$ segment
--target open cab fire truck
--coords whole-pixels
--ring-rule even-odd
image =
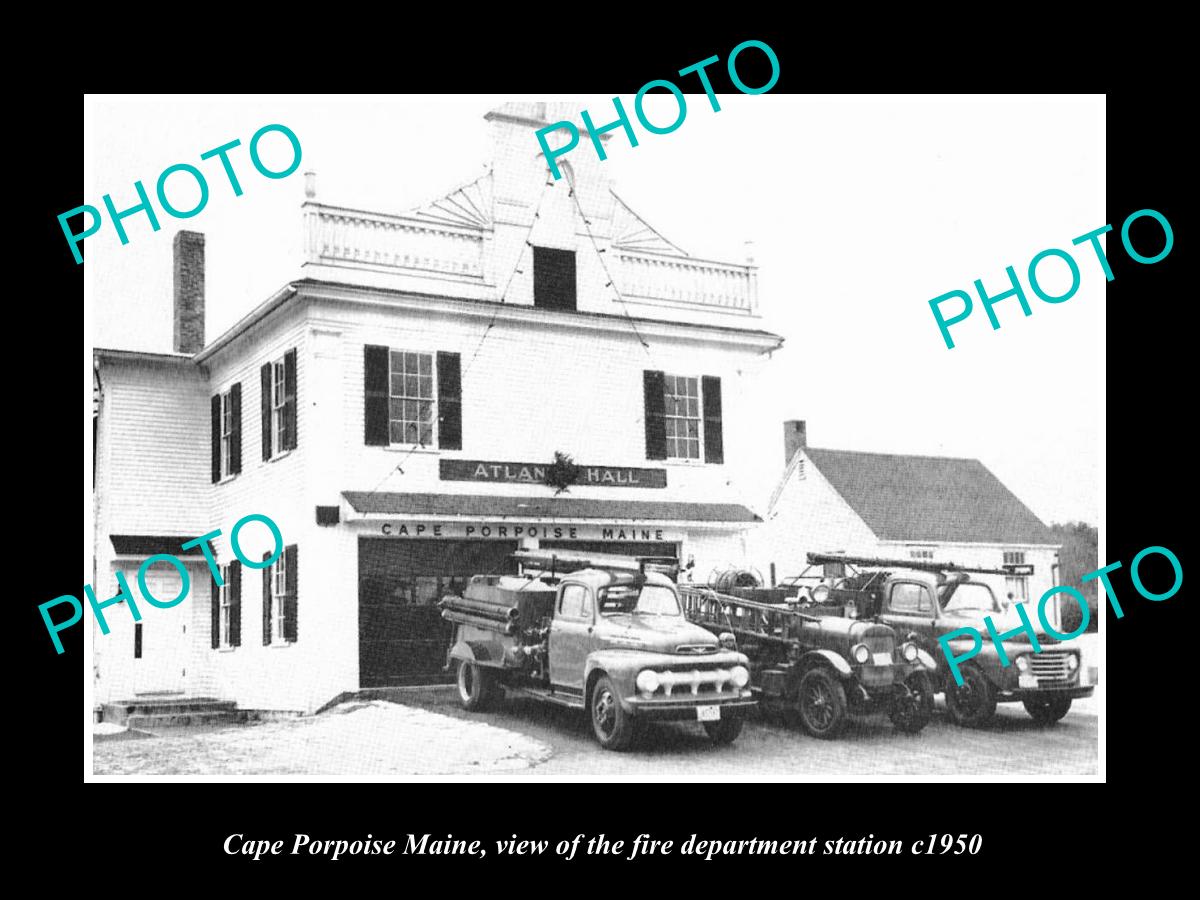
[[[676,560],[526,551],[512,554],[524,571],[521,576],[475,575],[460,596],[448,595],[440,602],[443,617],[455,625],[447,666],[456,666],[459,702],[468,710],[482,709],[502,699],[505,691],[588,712],[597,741],[606,749],[623,750],[631,745],[644,722],[651,720],[687,720],[699,722],[716,744],[732,743],[741,731],[744,712],[754,705],[747,657],[735,650],[733,634],[715,635],[685,619],[675,583],[658,569],[674,566]]]
[[[1035,625],[1041,651],[1036,653],[1026,633],[1004,640],[1009,666],[1002,665],[994,644],[988,639],[983,617],[990,616],[998,631],[1005,632],[1021,624],[1014,612],[998,603],[990,586],[971,575],[1005,575],[1008,570],[973,568],[942,562],[854,557],[835,554],[808,553],[809,565],[822,565],[828,578],[819,590],[828,604],[845,606],[852,614],[890,625],[903,640],[917,644],[938,662],[937,692],[945,692],[948,710],[956,724],[979,727],[992,719],[998,702],[1021,702],[1038,724],[1051,725],[1067,714],[1073,700],[1094,693],[1077,647],[1057,640]],[[956,685],[937,638],[963,627],[972,627],[985,636],[981,650],[960,668],[963,685]],[[969,650],[974,642],[964,638],[949,642],[956,656]]]
[[[713,632],[731,631],[751,662],[753,681],[763,709],[781,714],[786,721],[797,722],[812,736],[828,740],[841,734],[849,715],[886,712],[897,729],[910,734],[920,733],[932,716],[936,663],[932,656],[911,640],[899,641],[893,628],[882,622],[846,613],[843,603],[825,603],[829,589],[818,584],[809,589],[796,581],[781,588],[681,585],[687,617]]]

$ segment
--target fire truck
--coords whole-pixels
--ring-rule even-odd
[[[1049,636],[1039,624],[1035,626],[1040,652],[1035,651],[1027,634],[1021,633],[1003,642],[1011,664],[1004,666],[994,645],[988,638],[983,618],[990,616],[998,632],[1006,632],[1022,624],[1018,616],[998,602],[990,586],[972,575],[1008,575],[1007,569],[970,568],[949,562],[886,559],[823,553],[808,553],[809,566],[821,565],[826,575],[818,589],[824,602],[846,608],[847,614],[884,623],[894,629],[899,637],[921,647],[937,661],[936,691],[945,693],[948,712],[957,724],[970,727],[982,726],[993,718],[998,702],[1020,702],[1037,723],[1050,726],[1067,714],[1074,699],[1090,696],[1094,690],[1078,648]],[[985,638],[980,652],[960,667],[962,686],[955,682],[937,638],[964,627],[974,628]],[[974,645],[970,639],[951,640],[951,649],[957,656]],[[1029,618],[1038,623],[1036,613]]]
[[[740,733],[745,712],[756,704],[749,688],[750,674],[748,658],[736,650],[733,634],[715,635],[685,619],[676,585],[664,571],[675,571],[674,559],[520,551],[512,555],[523,571],[519,576],[475,575],[460,596],[449,595],[440,602],[443,617],[456,626],[447,656],[447,668],[455,667],[460,705],[469,710],[483,709],[499,702],[507,692],[589,713],[596,740],[607,750],[624,750],[632,745],[646,721],[697,721],[715,744],[731,744]]]

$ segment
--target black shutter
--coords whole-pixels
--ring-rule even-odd
[[[230,614],[230,644],[234,647],[241,646],[241,561],[233,560],[229,566]]]
[[[439,424],[438,433],[438,445],[440,449],[462,449],[462,411],[461,358],[458,353],[437,352]]]
[[[702,395],[704,426],[704,447],[705,463],[723,463],[722,403],[721,398],[721,382],[719,377],[711,376],[702,376]]]
[[[387,446],[389,442],[389,351],[386,346],[366,345],[364,349],[364,389],[365,399],[364,412],[365,446]]]
[[[262,417],[261,429],[262,441],[262,461],[268,461],[272,454],[272,365],[268,363],[262,366],[260,371],[261,397],[260,405]]]
[[[297,641],[298,627],[298,616],[297,545],[285,546],[284,555],[285,575],[287,590],[284,603],[283,633],[285,640],[292,642]]]
[[[272,641],[271,599],[273,587],[271,567],[267,565],[262,570],[262,620],[263,630],[262,634],[264,646],[270,645]],[[263,554],[264,563],[269,560],[271,555],[268,551]]]
[[[210,574],[211,621],[211,647],[216,650],[219,646],[220,634],[219,588],[216,580],[216,576]]]
[[[644,370],[644,394],[646,454],[646,459],[666,459],[665,409],[665,376],[663,371]]]
[[[221,400],[220,395],[213,395],[211,402],[211,419],[212,427],[211,446],[212,450],[211,461],[211,479],[213,483],[220,481],[221,475]]]
[[[282,414],[284,420],[282,441],[284,445],[281,449],[296,449],[297,442],[297,351],[293,349],[284,354],[284,405]]]
[[[230,394],[230,402],[232,418],[232,426],[230,452],[230,465],[231,473],[236,474],[241,472],[242,455],[241,401],[241,386],[240,382],[233,385]]]

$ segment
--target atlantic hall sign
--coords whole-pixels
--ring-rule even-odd
[[[443,459],[439,461],[440,479],[446,481],[463,481],[486,483],[544,484],[549,466],[544,463],[501,462],[470,460],[451,460]],[[663,488],[667,486],[666,470],[641,468],[602,466],[578,464],[578,486],[601,487]]]

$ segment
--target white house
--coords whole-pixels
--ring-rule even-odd
[[[433,677],[444,663],[448,632],[433,603],[472,574],[502,570],[517,547],[568,547],[678,554],[702,572],[748,556],[748,530],[762,519],[745,490],[769,465],[760,426],[737,397],[752,395],[770,351],[783,341],[760,327],[754,265],[694,259],[648,226],[611,190],[604,165],[590,153],[559,163],[567,177],[551,179],[534,130],[567,115],[548,115],[544,104],[520,103],[489,113],[496,155],[486,174],[404,215],[352,209],[320,203],[310,175],[303,207],[303,268],[223,335],[204,343],[204,236],[182,231],[175,238],[175,345],[172,353],[95,350],[98,385],[95,588],[99,600],[116,595],[119,571],[138,595],[137,570],[156,552],[184,558],[190,583],[187,599],[174,609],[152,609],[137,596],[140,624],[118,605],[105,611],[113,633],[95,638],[97,703],[160,691],[235,700],[242,708],[314,711],[341,692]],[[277,522],[286,549],[268,569],[236,560],[228,542],[233,523],[253,513]],[[266,526],[251,522],[238,541],[250,563],[264,559],[275,544]],[[162,600],[180,593],[180,575],[162,561],[148,569],[147,589]],[[220,588],[198,548],[184,555],[179,544],[214,530]],[[573,457],[579,469],[551,466],[557,452]]]
[[[754,554],[764,571],[773,570],[779,582],[804,571],[808,552],[831,552],[891,559],[931,560],[989,569],[1011,568],[1011,574],[977,576],[991,584],[998,599],[1037,602],[1045,591],[1059,583],[1058,545],[1048,527],[977,459],[874,453],[808,447],[805,421],[784,422],[786,467],[766,507],[765,522],[756,537]],[[1057,604],[1047,612],[1053,625],[1058,622]]]

